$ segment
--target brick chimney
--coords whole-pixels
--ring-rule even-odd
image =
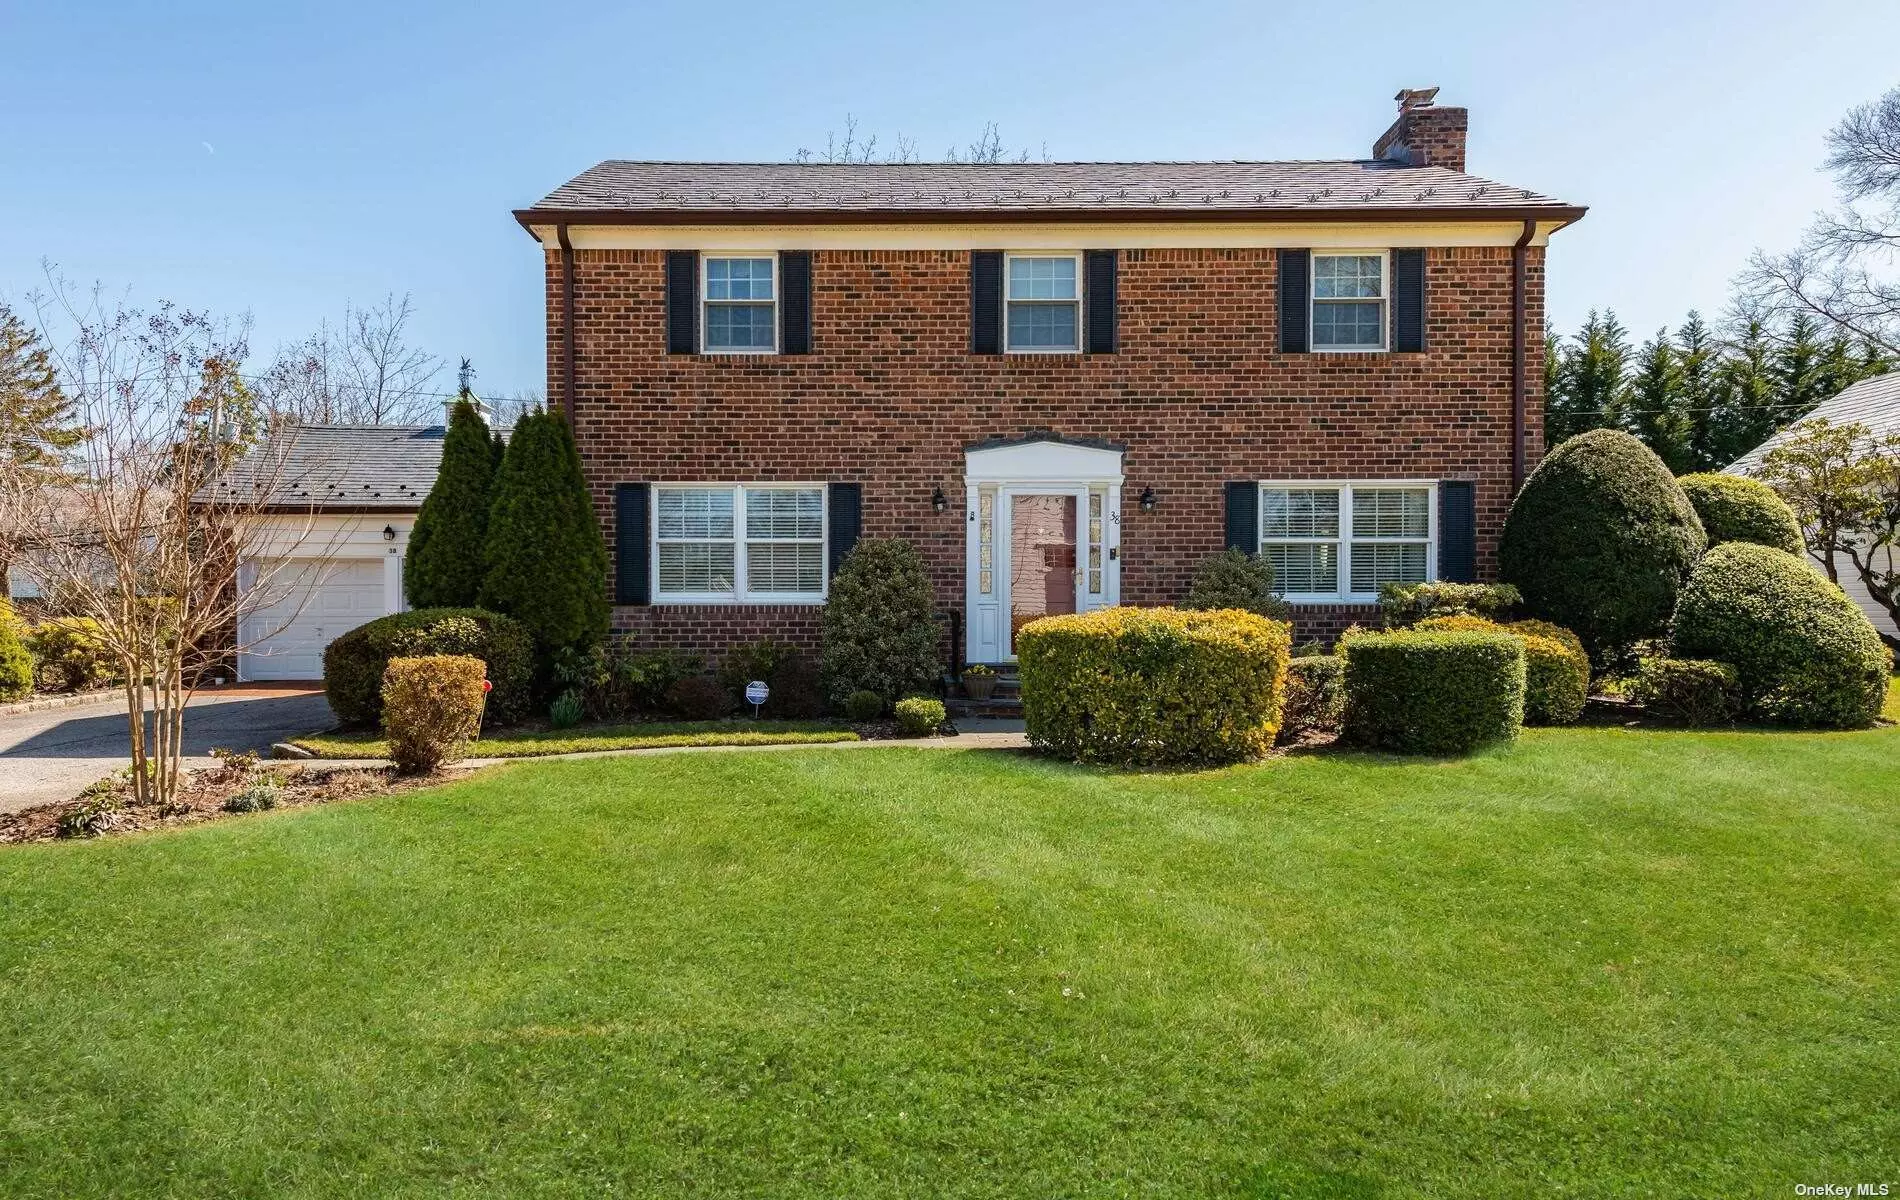
[[[1437,107],[1434,102],[1438,87],[1401,90],[1395,98],[1398,104],[1398,117],[1392,125],[1373,145],[1373,157],[1419,166],[1434,166],[1460,172],[1465,170],[1468,111],[1462,107]]]

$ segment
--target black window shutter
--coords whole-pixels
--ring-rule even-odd
[[[666,258],[666,289],[667,349],[669,354],[694,354],[697,350],[698,256],[697,251],[668,251]]]
[[[1392,251],[1393,315],[1394,328],[1393,349],[1400,353],[1421,352],[1426,349],[1425,336],[1426,284],[1425,280],[1426,252],[1421,249],[1401,249]]]
[[[1250,555],[1260,552],[1259,531],[1259,496],[1257,482],[1229,482],[1225,484],[1225,545],[1227,549],[1236,549]]]
[[[971,351],[976,354],[998,354],[1002,353],[1003,257],[1002,251],[973,251],[971,255]]]
[[[827,508],[828,530],[828,578],[835,578],[846,557],[855,546],[861,533],[862,517],[862,485],[857,483],[830,483],[828,487]]]
[[[1444,582],[1476,583],[1475,484],[1467,480],[1448,480],[1440,482],[1438,490],[1439,514],[1438,578]]]
[[[781,291],[780,310],[781,325],[780,348],[784,354],[809,354],[811,345],[811,285],[812,255],[810,251],[782,251],[779,255],[780,287]]]
[[[1085,351],[1092,354],[1115,353],[1118,349],[1118,252],[1114,250],[1091,250],[1085,252],[1086,337]]]
[[[1303,249],[1283,249],[1278,252],[1279,351],[1283,353],[1304,353],[1310,350],[1310,285],[1311,251]]]
[[[615,488],[615,539],[616,543],[615,586],[615,603],[623,605],[645,605],[650,603],[649,485],[644,483],[620,483]]]

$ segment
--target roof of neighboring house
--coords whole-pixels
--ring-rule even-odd
[[[1351,219],[1420,217],[1578,219],[1586,210],[1535,192],[1440,167],[1417,167],[1381,160],[1246,162],[1074,162],[973,164],[935,163],[873,164],[687,162],[607,160],[582,173],[515,217],[525,226],[580,219],[626,223],[785,223],[820,220],[937,219],[1140,220]]]
[[[1900,370],[1862,380],[1821,404],[1805,416],[1803,420],[1824,419],[1836,425],[1858,423],[1867,427],[1874,436],[1900,434]],[[1787,439],[1793,426],[1773,436],[1727,468],[1727,473],[1748,474],[1758,467],[1767,452]]]
[[[231,478],[211,486],[216,490],[249,498],[247,470],[271,470],[277,475],[266,505],[274,508],[344,512],[416,511],[432,488],[440,465],[445,429],[439,426],[298,425],[281,432],[266,468],[264,455],[246,461],[233,470]]]

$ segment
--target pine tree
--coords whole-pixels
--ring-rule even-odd
[[[1720,375],[1724,349],[1699,313],[1692,310],[1676,333],[1675,344],[1679,375],[1680,408],[1689,426],[1688,446],[1690,471],[1704,471],[1725,466],[1729,460],[1716,461],[1711,455],[1711,423],[1720,405],[1723,389]]]
[[[0,304],[0,475],[10,481],[29,483],[36,479],[50,481],[59,477],[63,454],[85,436],[76,426],[72,403],[61,390],[52,357],[40,338],[4,304]],[[9,568],[25,531],[0,526],[0,600],[8,596]]]
[[[1711,465],[1719,468],[1735,461],[1771,436],[1781,425],[1776,407],[1777,392],[1773,369],[1774,340],[1770,329],[1760,317],[1742,316],[1736,322],[1727,343],[1718,375],[1719,385],[1717,406],[1708,423],[1708,455]]]
[[[405,571],[405,588],[411,608],[473,606],[477,601],[485,571],[484,552],[494,477],[494,465],[489,430],[466,392],[453,407],[443,446],[441,465],[434,485],[419,512],[410,537]]]
[[[1675,348],[1664,329],[1637,351],[1635,369],[1624,389],[1621,411],[1625,428],[1653,451],[1674,474],[1685,473],[1693,468],[1692,442],[1694,431],[1691,420],[1683,410],[1682,375]]]
[[[1560,362],[1556,369],[1557,384],[1547,401],[1546,446],[1554,446],[1585,430],[1617,424],[1615,418],[1630,352],[1625,331],[1611,310],[1591,311],[1571,345],[1560,348]]]
[[[598,643],[606,634],[609,614],[606,590],[608,559],[571,432],[560,416],[539,411],[526,415],[516,423],[495,482],[484,559],[486,572],[480,592],[481,605],[514,617],[530,627],[544,653]]]
[[[1793,423],[1835,392],[1830,387],[1831,375],[1828,362],[1828,346],[1821,338],[1818,323],[1806,313],[1796,313],[1778,340],[1772,360],[1771,372],[1775,383],[1779,425]]]

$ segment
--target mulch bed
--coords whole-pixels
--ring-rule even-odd
[[[197,824],[245,814],[224,811],[225,800],[265,779],[278,783],[275,808],[298,808],[367,796],[412,790],[441,783],[442,775],[402,779],[390,769],[330,769],[317,765],[273,765],[250,768],[215,768],[188,772],[177,803],[168,809],[131,804],[130,779],[118,774],[92,786],[79,798],[0,815],[0,845],[90,836],[101,836]],[[90,808],[97,813],[90,833],[61,833],[61,818]]]

